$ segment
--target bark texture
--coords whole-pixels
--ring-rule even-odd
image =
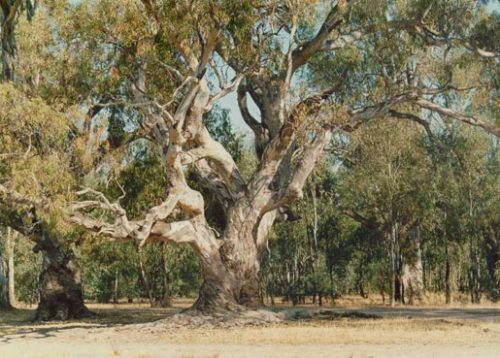
[[[3,255],[2,257],[2,252],[0,252],[0,309],[10,309],[11,307],[9,300],[8,285],[8,281],[6,271],[6,263],[4,257]]]
[[[3,81],[14,81],[15,77],[14,71],[17,54],[17,45],[15,39],[15,26],[22,2],[22,1],[17,0],[14,2],[2,2],[1,7],[3,14],[1,33],[2,59],[2,77]]]
[[[80,278],[80,271],[71,258],[65,255],[46,255],[44,257],[44,263],[42,272],[40,276],[40,300],[36,314],[36,320],[44,321],[76,319],[90,316],[91,314],[84,304],[83,295]]]
[[[65,247],[61,244],[62,238],[57,237],[43,224],[36,227],[33,233],[36,244],[33,251],[43,253],[43,267],[40,276],[40,300],[36,314],[36,319],[41,321],[56,320],[65,320],[86,317],[91,314],[84,304],[81,282],[80,267],[74,262],[74,255],[71,248]]]
[[[42,272],[40,276],[40,301],[36,316],[37,320],[51,320],[56,319],[63,320],[87,316],[89,312],[83,301],[83,293],[80,280],[80,271],[74,260],[72,249],[68,246],[66,238],[45,221],[37,215],[36,207],[43,206],[43,201],[33,201],[14,191],[0,184],[0,217],[2,225],[9,226],[35,243],[34,251],[43,253],[44,258]]]

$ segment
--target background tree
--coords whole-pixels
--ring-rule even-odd
[[[425,218],[429,209],[433,204],[432,193],[431,170],[422,141],[424,137],[417,127],[393,120],[371,125],[357,133],[359,141],[353,140],[354,162],[345,170],[346,180],[343,181],[347,212],[363,225],[373,225],[381,234],[381,239],[386,240],[391,262],[393,287],[392,294],[394,301],[404,300],[404,271],[411,276],[418,287],[414,287],[415,295],[420,297],[423,287],[422,276],[421,263],[419,257],[420,238],[416,233],[420,224]],[[391,138],[388,140],[381,140],[381,138]],[[405,130],[400,128],[405,124]]]
[[[61,103],[44,87],[40,85],[40,71],[48,67],[52,56],[48,48],[56,42],[55,34],[50,33],[49,8],[43,8],[37,22],[31,22],[36,2],[13,0],[7,0],[0,3],[3,12],[2,27],[2,64],[3,82],[0,86],[1,119],[2,123],[0,151],[0,224],[10,227],[33,240],[35,252],[43,252],[44,257],[39,286],[40,302],[37,312],[37,320],[76,318],[87,315],[88,311],[84,305],[78,267],[75,263],[70,243],[74,234],[63,221],[64,202],[68,200],[75,182],[72,177],[71,154],[69,137],[72,125],[65,113],[59,111]],[[43,72],[46,83],[50,83],[53,78],[49,72]],[[22,20],[23,11],[27,14],[27,22]]]

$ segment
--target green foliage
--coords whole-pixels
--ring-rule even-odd
[[[154,301],[160,305],[165,295],[169,297],[194,297],[199,287],[199,265],[196,258],[188,247],[178,247],[170,245],[153,245],[145,249],[142,253],[138,252],[136,247],[129,243],[120,243],[103,240],[86,244],[80,255],[83,266],[83,277],[85,296],[91,300],[107,303],[115,299],[141,299],[148,298],[150,293]],[[167,283],[165,288],[165,278]]]
[[[401,123],[391,120],[367,126],[351,137],[345,154],[332,163],[342,162],[341,166],[331,164],[315,172],[309,182],[305,200],[293,208],[301,220],[293,223],[285,222],[276,225],[264,263],[263,283],[267,295],[282,295],[297,304],[306,296],[330,296],[334,298],[343,294],[356,293],[363,296],[369,293],[385,293],[387,300],[392,290],[389,232],[393,221],[398,222],[397,231],[396,252],[402,259],[411,254],[408,231],[414,224],[420,226],[425,288],[430,291],[443,292],[445,285],[445,266],[448,259],[451,267],[450,283],[452,290],[473,295],[486,295],[491,299],[498,299],[498,261],[500,257],[500,242],[498,234],[499,160],[498,144],[474,131],[441,131],[432,141],[417,127],[405,126],[406,130],[395,130]],[[317,244],[314,244],[314,212],[317,216]]]
[[[15,256],[14,254],[15,270],[16,298],[20,301],[30,305],[30,306],[36,304],[39,299],[39,278],[42,268],[43,259],[41,254],[35,254],[33,251],[33,244],[29,240],[25,240],[23,237],[19,237],[15,244]]]
[[[276,1],[243,0],[191,1],[149,1],[157,12],[136,0],[65,1],[53,0],[41,2],[34,18],[32,1],[23,3],[29,20],[20,17],[16,32],[18,49],[17,82],[0,84],[0,181],[31,199],[45,201],[39,216],[46,222],[47,232],[67,248],[81,239],[64,220],[75,190],[83,185],[96,187],[124,206],[130,219],[140,219],[151,206],[160,204],[167,194],[168,177],[146,125],[143,105],[135,97],[141,72],[148,80],[140,90],[147,99],[153,99],[165,110],[173,111],[188,87],[180,87],[183,76],[193,75],[178,50],[202,52],[201,39],[220,25],[215,66],[224,71],[231,66],[250,77],[255,69],[274,79],[288,64],[283,55],[288,51],[288,33],[293,18],[298,17],[295,45],[298,49],[317,34],[317,13],[325,14],[336,1],[294,1],[295,7]],[[409,230],[416,225],[421,228],[426,289],[444,290],[443,266],[451,262],[455,289],[498,297],[500,284],[499,159],[498,143],[445,117],[418,112],[412,102],[397,109],[420,116],[430,123],[434,139],[415,125],[391,117],[364,125],[356,132],[337,138],[345,151],[314,172],[305,189],[305,200],[290,207],[300,221],[279,223],[273,232],[263,264],[264,290],[273,295],[283,295],[296,303],[306,295],[336,296],[346,293],[389,292],[392,285],[388,235],[395,226],[400,257],[408,254]],[[333,121],[345,120],[346,109],[371,105],[408,91],[410,81],[436,89],[436,94],[426,96],[448,108],[457,109],[466,114],[479,113],[486,121],[499,122],[499,61],[476,60],[466,47],[500,52],[499,14],[488,14],[473,0],[365,0],[352,2],[351,8],[342,15],[343,26],[328,37],[332,41],[361,29],[367,32],[361,41],[330,51],[318,51],[307,65],[295,74],[290,98],[332,88]],[[82,265],[86,297],[104,303],[116,298],[151,297],[158,302],[168,295],[193,296],[200,283],[199,263],[191,249],[158,244],[139,252],[133,243],[106,242],[100,238],[83,244],[78,256]],[[211,135],[225,147],[239,165],[244,178],[248,180],[259,163],[255,155],[244,148],[242,136],[235,134],[229,110],[216,106],[205,115],[204,122]],[[28,252],[28,244],[19,248],[16,258],[19,298],[29,302],[36,301],[41,257]],[[201,185],[199,178],[189,171],[189,186],[203,193],[208,223],[221,233],[226,225],[221,203]],[[435,37],[449,39],[461,46],[447,48],[415,33],[414,24],[424,24]],[[0,223],[5,226],[16,212],[4,204],[0,209]],[[87,110],[99,108],[98,114],[88,118]],[[27,214],[23,224],[32,224]],[[456,90],[439,92],[447,86]],[[180,78],[171,68],[179,68]],[[412,71],[422,74],[412,79]]]
[[[85,293],[88,298],[100,302],[110,302],[113,296],[115,280],[119,280],[119,284],[120,294],[124,297],[137,297],[140,291],[137,284],[139,279],[138,272],[138,258],[136,249],[132,245],[116,243],[105,242],[95,243],[85,246],[82,255],[85,289]]]

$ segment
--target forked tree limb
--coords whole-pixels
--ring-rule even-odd
[[[322,130],[317,132],[313,140],[309,143],[305,144],[300,158],[294,169],[289,182],[288,185],[277,192],[273,195],[268,206],[263,210],[266,212],[277,209],[283,206],[288,205],[303,197],[303,188],[310,174],[316,165],[322,158],[324,154],[326,146],[330,143],[333,131],[331,128],[323,128]]]
[[[482,128],[488,132],[496,136],[496,137],[500,137],[500,127],[494,124],[480,118],[476,116],[471,116],[458,112],[454,111],[451,109],[443,107],[431,101],[421,98],[420,98],[413,102],[420,107],[440,114],[448,117],[453,118],[461,122],[474,126]]]
[[[316,35],[309,41],[298,46],[298,48],[293,51],[293,61],[292,70],[293,72],[309,61],[312,56],[323,48],[327,39],[334,30],[340,26],[343,20],[342,18],[350,1],[339,1],[331,10]]]
[[[116,240],[137,241],[141,247],[152,241],[170,241],[178,243],[188,242],[198,246],[195,225],[202,225],[204,221],[203,214],[203,199],[199,193],[189,189],[179,193],[171,193],[163,203],[150,209],[142,220],[128,220],[125,211],[117,201],[113,203],[101,192],[86,189],[78,193],[82,195],[93,194],[98,200],[89,200],[74,203],[71,208],[72,214],[69,221],[84,227],[93,232]],[[87,209],[100,209],[114,218],[114,222],[108,222],[103,219],[96,219],[81,211]],[[186,213],[191,212],[190,219],[168,222],[166,221],[172,216],[175,209],[179,209]]]

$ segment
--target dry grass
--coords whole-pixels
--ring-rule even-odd
[[[260,327],[177,329],[143,331],[128,324],[148,322],[164,317],[172,313],[174,309],[155,309],[134,305],[128,305],[124,307],[96,305],[92,308],[98,312],[98,317],[79,321],[60,322],[36,324],[29,322],[32,312],[25,310],[18,310],[3,314],[0,318],[0,335],[10,335],[36,333],[40,330],[66,331],[71,328],[83,329],[100,335],[100,339],[114,341],[130,333],[137,341],[150,342],[205,344],[289,344],[293,345],[314,344],[373,344],[380,345],[403,344],[452,344],[457,345],[480,344],[491,344],[500,342],[500,324],[486,322],[404,317],[373,319],[369,318],[333,316],[329,319],[288,321],[276,324]],[[61,339],[73,339],[72,335],[62,335]]]
[[[113,356],[148,357],[165,356],[188,357],[239,356],[241,352],[249,356],[332,356],[329,352],[335,352],[335,356],[372,356],[400,356],[402,352],[409,356],[416,355],[490,356],[494,357],[500,349],[500,320],[456,319],[457,310],[453,310],[453,318],[425,316],[395,316],[375,319],[369,315],[345,314],[335,312],[321,316],[321,319],[288,321],[260,326],[224,328],[170,328],[166,326],[133,325],[137,323],[148,322],[168,317],[181,308],[191,305],[189,300],[174,301],[175,308],[151,308],[146,304],[88,305],[98,315],[94,318],[77,321],[35,324],[29,321],[34,311],[23,309],[0,314],[0,352],[5,352],[14,357],[21,356],[49,357],[70,356],[77,353],[86,356]],[[372,306],[366,311],[379,313],[381,307],[353,299],[349,303],[362,307]],[[488,305],[476,306],[478,310],[488,308],[495,315],[499,306]],[[285,305],[280,305],[279,309],[290,309]],[[371,354],[359,355],[360,350]],[[405,351],[406,347],[411,347],[411,351]]]
[[[368,320],[358,319],[342,319],[337,321],[305,322],[294,322],[266,327],[253,327],[232,329],[192,330],[169,330],[151,337],[153,341],[158,339],[164,342],[177,343],[208,344],[279,345],[283,344],[292,345],[310,345],[353,344],[387,345],[400,344],[429,344],[434,345],[447,344],[460,345],[483,344],[494,344],[500,342],[500,328],[498,324],[485,323],[473,324],[469,323],[465,324],[442,320],[430,321],[426,319],[416,319],[412,320],[398,318],[396,319]]]
[[[499,307],[499,303],[492,302],[485,297],[481,301],[480,305],[470,303],[470,298],[468,294],[454,293],[452,296],[452,300],[451,304],[446,304],[444,294],[438,293],[426,292],[422,298],[422,301],[411,306],[396,304],[396,306],[411,307],[436,308],[475,308],[479,307],[484,308]],[[369,307],[376,307],[390,306],[387,297],[384,303],[381,296],[382,295],[371,293],[366,299],[358,295],[345,295],[334,300],[333,304],[329,301],[325,301],[324,306],[327,307],[344,307],[348,308]],[[284,302],[283,298],[278,297],[274,299],[278,307],[292,307],[292,302]],[[305,299],[306,305],[298,305],[298,307],[309,307],[313,305],[310,296]],[[269,300],[266,300],[266,304],[270,305]]]

